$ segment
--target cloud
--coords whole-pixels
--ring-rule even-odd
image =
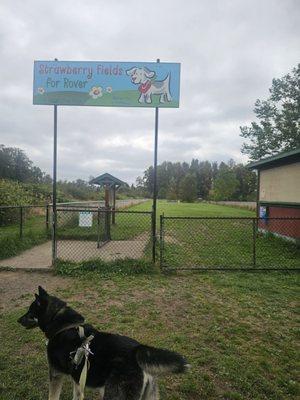
[[[239,126],[249,124],[254,117],[252,110],[256,98],[267,98],[272,78],[283,76],[299,62],[300,5],[298,0],[254,0],[202,1],[194,0],[132,1],[103,0],[41,2],[33,0],[2,0],[0,7],[0,39],[1,113],[0,126],[1,144],[23,148],[35,163],[48,172],[52,170],[53,110],[51,106],[32,106],[32,73],[33,59],[155,61],[158,56],[163,61],[182,63],[180,109],[160,109],[159,126],[159,160],[188,161],[194,158],[222,161],[233,158],[239,161],[247,161],[240,151],[242,140],[239,136]],[[58,107],[59,179],[88,178],[108,171],[131,183],[153,162],[154,109],[113,108]]]

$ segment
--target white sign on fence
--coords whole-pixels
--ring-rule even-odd
[[[91,212],[79,212],[79,226],[82,227],[92,227],[93,221],[93,216]]]

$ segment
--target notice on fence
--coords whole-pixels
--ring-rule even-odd
[[[63,105],[123,107],[159,107],[174,108],[179,107],[180,77],[180,63],[154,63],[132,62],[101,62],[59,61],[34,61],[33,105]]]
[[[93,216],[91,212],[79,212],[79,226],[82,227],[92,227],[93,221]]]

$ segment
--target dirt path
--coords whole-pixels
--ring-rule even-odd
[[[57,289],[68,288],[72,283],[72,279],[55,276],[51,274],[39,273],[38,272],[32,273],[20,271],[0,271],[0,313],[4,312],[25,306],[27,306],[32,298],[34,293],[37,292],[38,285],[41,285],[55,295]]]
[[[26,269],[50,269],[52,262],[52,243],[53,242],[49,241],[45,243],[34,247],[21,253],[20,255],[6,259],[0,261],[0,266]]]

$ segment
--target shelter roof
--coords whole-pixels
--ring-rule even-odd
[[[246,166],[250,169],[254,169],[258,170],[267,169],[275,167],[293,163],[298,162],[300,162],[300,148],[294,150],[286,152],[282,152],[270,157],[265,158],[251,163]]]
[[[97,177],[92,179],[89,183],[101,186],[109,185],[110,186],[115,186],[119,187],[123,185],[127,186],[129,185],[125,182],[115,177],[108,173],[103,173],[105,174],[100,175]]]

